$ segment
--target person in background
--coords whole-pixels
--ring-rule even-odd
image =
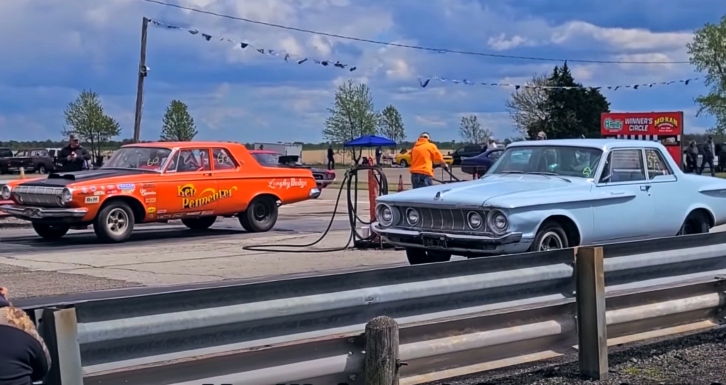
[[[536,141],[537,140],[546,140],[547,138],[547,136],[544,131],[540,131],[537,135]]]
[[[327,150],[327,166],[328,170],[333,170],[335,167],[334,152],[332,146],[333,145],[330,145]]]
[[[84,168],[84,164],[92,159],[90,155],[81,145],[78,137],[74,135],[70,135],[69,140],[69,144],[61,149],[59,156],[59,160],[62,166],[62,171],[68,172],[77,171],[82,171]]]
[[[686,156],[686,173],[697,173],[698,171],[697,167],[698,149],[697,145],[695,140],[691,140],[684,152]]]
[[[697,174],[701,175],[707,163],[708,163],[711,175],[715,177],[714,156],[713,141],[711,136],[709,136],[706,143],[703,145],[702,160],[700,167]]]
[[[378,146],[375,151],[375,153],[376,165],[380,166],[381,162],[382,150],[380,146]]]
[[[410,168],[412,189],[430,186],[433,184],[434,171],[433,170],[434,164],[440,164],[443,168],[448,170],[448,166],[444,161],[443,156],[435,144],[430,141],[430,135],[425,132],[420,135],[411,152],[411,163]]]
[[[0,286],[0,342],[0,385],[31,385],[35,382],[42,380],[48,372],[51,364],[50,354],[43,340],[38,333],[32,321],[23,310],[12,306],[8,299],[8,293],[6,288]]]
[[[488,142],[487,150],[495,149],[499,148],[499,146],[496,142],[494,138],[490,138]]]

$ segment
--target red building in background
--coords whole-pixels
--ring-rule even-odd
[[[601,113],[601,134],[603,138],[612,138],[657,141],[664,145],[677,164],[682,167],[683,146],[682,142],[683,128],[683,112],[627,112],[623,113]]]

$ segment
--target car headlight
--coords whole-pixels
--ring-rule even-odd
[[[70,202],[72,199],[72,192],[70,189],[66,188],[62,191],[60,199],[63,204]]]
[[[0,191],[0,194],[3,200],[9,200],[11,197],[12,188],[10,186],[6,185],[4,185]]]
[[[488,215],[488,226],[491,230],[493,232],[497,234],[501,234],[507,231],[508,225],[508,220],[506,216],[502,211],[498,210],[491,210]]]
[[[406,212],[406,219],[409,225],[417,225],[420,219],[420,215],[419,213],[416,209],[412,208],[408,208]]]
[[[385,204],[379,204],[376,211],[376,216],[380,224],[384,226],[392,226],[394,219],[394,214],[393,209],[389,206]]]
[[[479,213],[475,212],[472,211],[467,214],[467,218],[468,226],[473,230],[477,230],[483,227],[484,221],[482,217]]]

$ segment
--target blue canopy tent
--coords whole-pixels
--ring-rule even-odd
[[[397,143],[387,138],[382,137],[374,135],[365,135],[345,143],[343,147],[354,147],[358,148],[371,147],[396,147]]]
[[[362,156],[362,148],[381,147],[394,147],[397,145],[396,142],[384,137],[373,135],[366,135],[359,137],[345,143],[344,142],[344,147],[349,148],[361,148],[357,157],[353,151],[353,159],[356,164],[359,162]]]

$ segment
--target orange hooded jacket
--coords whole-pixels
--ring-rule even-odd
[[[411,158],[410,173],[423,174],[432,177],[434,176],[433,166],[435,162],[436,164],[444,163],[443,155],[438,149],[436,145],[425,138],[419,138],[415,144],[411,152]]]

